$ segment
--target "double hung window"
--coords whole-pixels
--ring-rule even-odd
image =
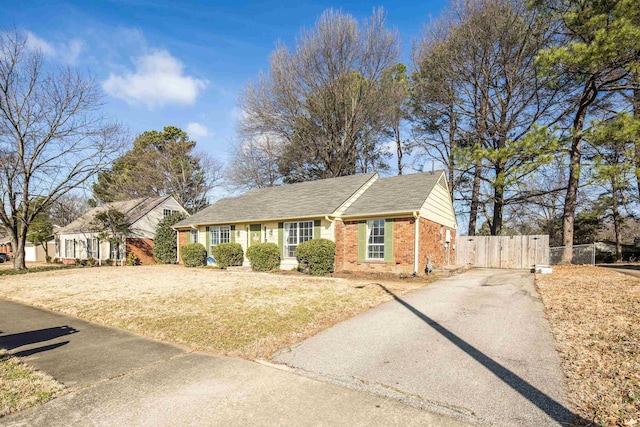
[[[376,260],[380,259],[384,259],[385,239],[385,219],[367,220],[367,259],[372,259]]]
[[[300,222],[296,222],[284,223],[284,256],[287,258],[294,258],[297,245],[306,241],[313,239],[314,221],[302,221]]]
[[[65,258],[75,258],[75,244],[74,240],[64,240],[64,253]]]
[[[190,230],[190,243],[198,243],[198,230]]]
[[[231,226],[213,226],[209,228],[210,237],[209,239],[210,247],[209,253],[211,253],[211,248],[219,244],[224,243],[228,243],[232,240],[230,239],[231,235]]]

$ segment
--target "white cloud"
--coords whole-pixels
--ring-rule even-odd
[[[195,139],[203,138],[208,136],[208,131],[207,127],[199,123],[195,122],[189,122],[186,127],[186,131],[190,138]]]
[[[38,37],[35,33],[27,31],[27,46],[32,49],[40,51],[43,55],[57,60],[64,63],[75,65],[84,47],[83,41],[79,39],[72,39],[65,43],[52,43],[42,38]]]
[[[114,97],[125,100],[129,104],[142,104],[151,109],[157,106],[172,104],[193,105],[201,91],[205,88],[208,82],[184,74],[184,65],[167,51],[161,50],[132,59],[135,66],[135,72],[125,72],[122,76],[111,73],[108,79],[101,84],[106,93]]]
[[[237,121],[248,118],[248,114],[244,109],[237,107],[235,107],[231,109],[230,114],[231,118],[232,118]]]

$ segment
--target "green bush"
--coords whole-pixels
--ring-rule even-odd
[[[239,266],[243,265],[244,255],[242,247],[239,243],[222,243],[212,247],[212,254],[215,260],[216,265],[221,268],[226,268],[230,266]]]
[[[246,255],[250,262],[252,270],[257,271],[271,271],[279,268],[281,259],[280,255],[280,251],[277,245],[273,243],[257,243],[250,246],[247,250]]]
[[[86,260],[86,265],[91,266],[95,266],[97,262],[94,258],[91,257]]]
[[[206,265],[206,260],[207,254],[206,250],[202,244],[198,243],[190,243],[180,247],[180,252],[181,258],[186,268],[187,267],[195,267],[202,266]]]
[[[326,239],[313,239],[299,244],[296,249],[296,255],[299,265],[299,270],[305,273],[315,275],[323,275],[332,272],[334,267],[336,246],[333,241]]]
[[[172,226],[182,219],[186,218],[186,215],[182,213],[175,213],[162,219],[158,224],[154,238],[154,243],[153,252],[156,260],[161,263],[175,264],[177,261],[177,254],[176,231],[172,229]]]
[[[126,261],[126,265],[129,266],[135,266],[140,265],[140,261],[138,257],[134,252],[130,252],[127,256]]]

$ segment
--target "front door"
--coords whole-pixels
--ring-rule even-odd
[[[262,241],[262,229],[261,224],[250,224],[249,243],[250,246],[254,244],[259,243]]]

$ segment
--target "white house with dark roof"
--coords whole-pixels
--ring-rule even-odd
[[[310,239],[325,238],[336,242],[336,271],[375,271],[411,274],[423,274],[429,262],[436,267],[450,264],[455,257],[456,218],[444,171],[431,172],[382,178],[376,173],[355,175],[252,190],[240,196],[221,200],[175,225],[178,235],[178,247],[190,242],[202,243],[210,255],[212,246],[225,242],[236,242],[241,244],[245,253],[248,247],[257,242],[272,242],[279,246],[282,258],[281,269],[296,268],[295,250],[298,244]]]
[[[143,264],[154,264],[153,251],[153,240],[158,224],[163,218],[176,212],[180,212],[188,215],[187,211],[171,196],[162,197],[149,197],[109,203],[92,209],[68,225],[55,231],[56,239],[56,256],[66,263],[74,263],[76,259],[117,260],[123,260],[129,252],[134,252]],[[96,214],[106,211],[111,208],[115,208],[124,214],[130,230],[130,234],[126,236],[124,245],[100,241],[93,225]]]

